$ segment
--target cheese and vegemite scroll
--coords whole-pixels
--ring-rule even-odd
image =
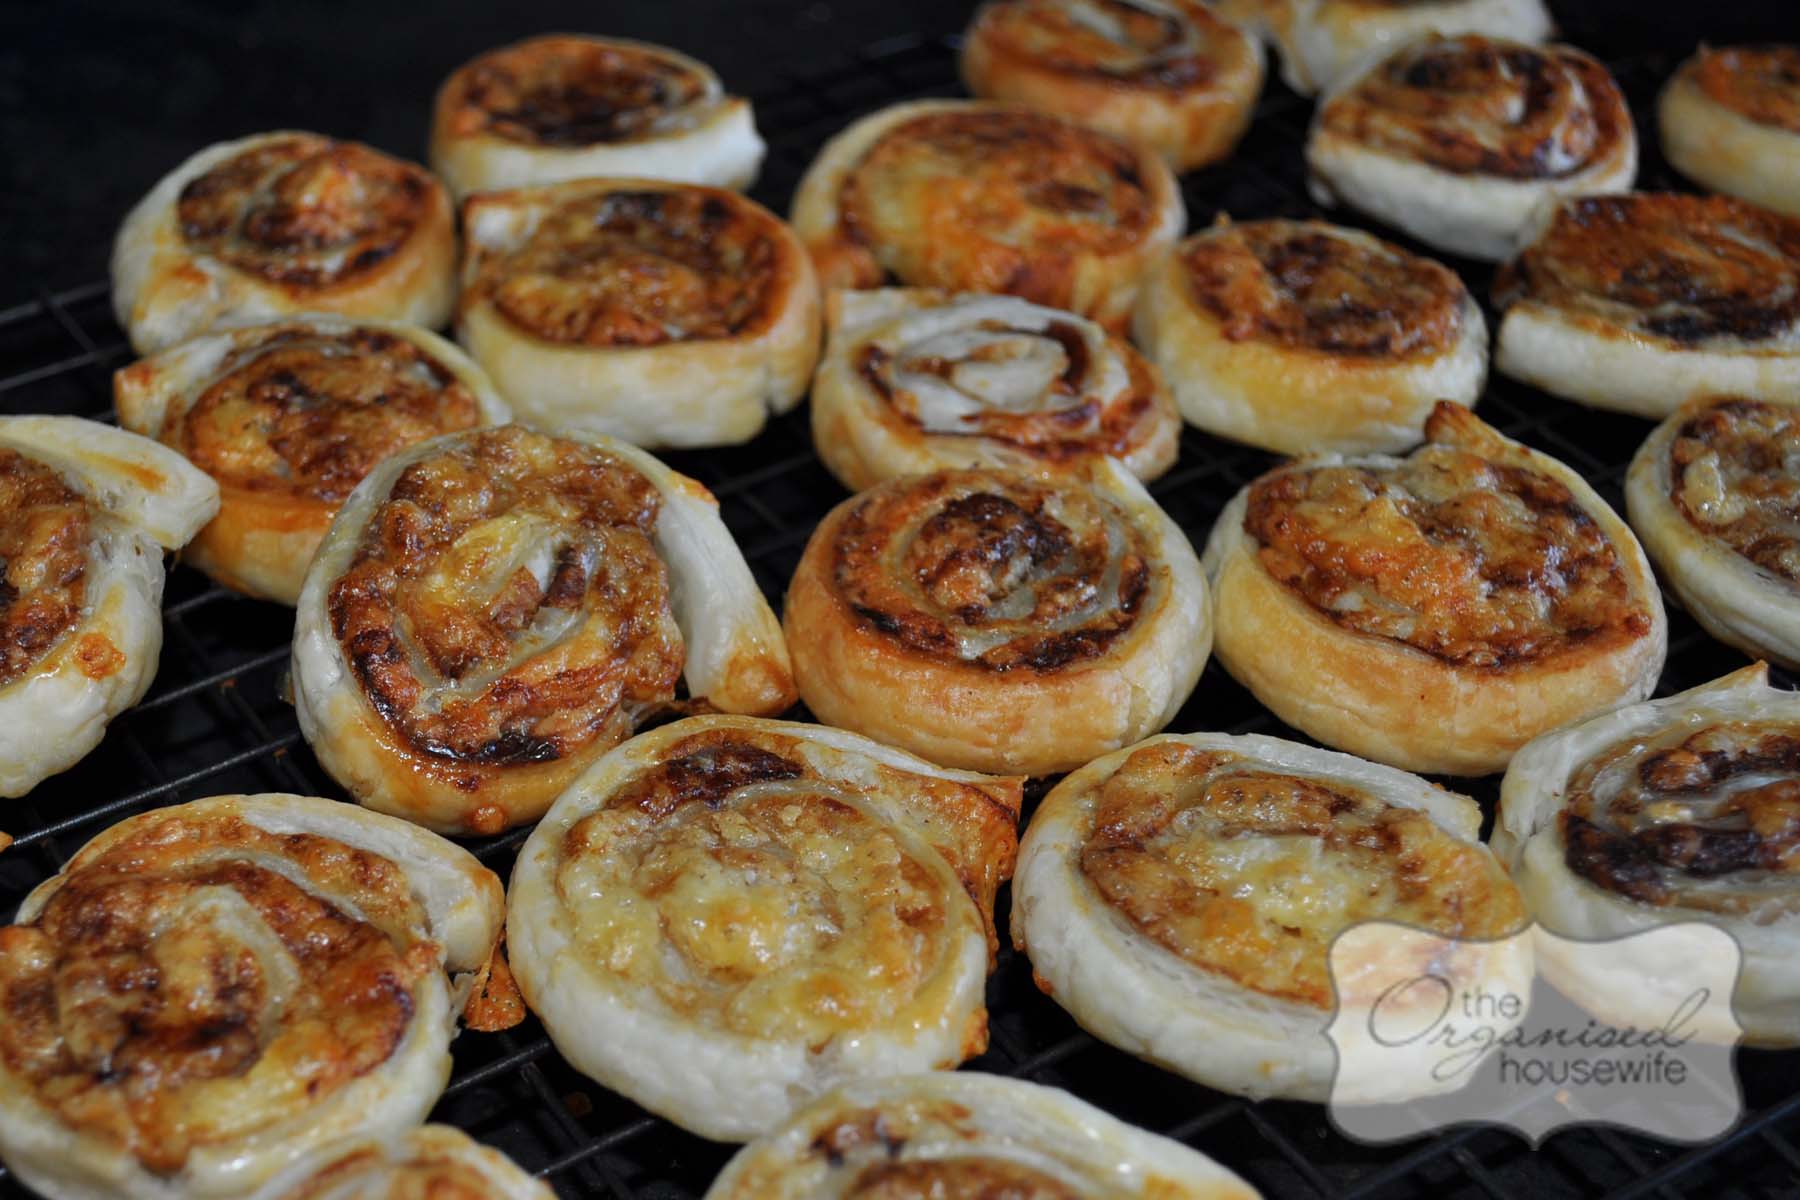
[[[695,1133],[719,1140],[743,1140],[769,1131],[818,1093],[852,1079],[952,1067],[986,1048],[985,983],[997,945],[992,916],[996,888],[1013,873],[1023,781],[947,770],[840,729],[743,717],[711,716],[683,720],[640,735],[609,753],[559,798],[521,850],[509,889],[508,948],[520,989],[565,1057],[586,1074]]]
[[[1328,745],[1411,771],[1478,776],[1501,769],[1520,746],[1544,731],[1650,694],[1665,658],[1666,618],[1651,569],[1629,527],[1566,465],[1502,436],[1459,405],[1439,404],[1424,427],[1425,443],[1407,457],[1322,455],[1278,467],[1239,491],[1215,524],[1204,558],[1215,606],[1216,650],[1224,666],[1282,720]]]
[[[1160,374],[1124,339],[1079,316],[1008,296],[903,288],[834,292],[827,303],[828,341],[810,393],[814,444],[823,461],[846,487],[857,492],[891,477],[957,467],[987,466],[1053,470],[1103,454],[1117,459],[1142,480],[1164,473],[1177,455],[1181,419]]]
[[[1697,395],[1726,393],[1773,401],[1800,401],[1800,221],[1727,197],[1638,193],[1566,199],[1540,213],[1534,237],[1495,277],[1494,300],[1501,313],[1494,363],[1502,373],[1579,403],[1660,420]]]
[[[706,1200],[819,1200],[917,1197],[1081,1200],[1257,1200],[1258,1193],[1226,1168],[1182,1144],[1129,1125],[1057,1088],[976,1072],[937,1072],[850,1083],[813,1102],[778,1128],[739,1151],[706,1193]]]
[[[791,410],[806,392],[818,354],[821,299],[811,261],[790,229],[762,207],[732,191],[651,180],[584,180],[475,196],[463,207],[467,247],[457,337],[489,374],[521,420],[549,430],[601,433],[648,447],[689,447],[744,442],[760,431],[769,414]]]
[[[164,584],[164,550],[178,550],[218,511],[219,494],[214,483],[175,452],[136,434],[73,416],[0,416],[0,796],[22,796],[44,779],[75,764],[99,743],[110,720],[142,698],[156,672],[162,640],[161,601]]]
[[[541,36],[489,51],[456,69],[443,84],[435,101],[429,158],[432,166],[459,201],[473,193],[599,177],[653,178],[742,190],[754,181],[765,152],[748,100],[726,95],[716,74],[707,65],[668,48],[628,40],[566,34]]]
[[[1676,923],[1702,921],[1729,931],[1743,955],[1732,1007],[1747,1040],[1758,1045],[1800,1045],[1800,696],[1768,685],[1765,665],[1758,663],[1683,693],[1626,707],[1541,737],[1518,753],[1504,780],[1492,848],[1507,862],[1537,920],[1552,932],[1579,939],[1615,938]],[[1567,991],[1601,996],[1630,1020],[1632,1000],[1641,1000],[1647,1027],[1665,1022],[1681,1001],[1682,981],[1693,977],[1680,962],[1645,961],[1639,982],[1647,991],[1636,997],[1589,975],[1579,954],[1545,962],[1547,972]]]
[[[1466,35],[1457,37],[1431,36],[1406,44],[1346,82],[1319,106],[1305,149],[1315,191],[1324,203],[1339,200],[1447,252],[1494,262],[1514,254],[1538,207],[1549,197],[1629,191],[1636,175],[1638,152],[1633,122],[1624,97],[1604,65],[1578,49]]]
[[[1674,75],[1659,98],[1658,119],[1664,152],[1671,165],[1702,185],[1792,216],[1800,216],[1800,45],[1758,45],[1715,48],[1703,46]]]
[[[423,1120],[448,1080],[464,981],[493,955],[504,913],[500,881],[467,852],[409,823],[316,797],[269,794],[220,796],[137,815],[99,834],[28,898],[0,935],[0,1156],[24,1183],[53,1200],[239,1198],[311,1151],[347,1134],[392,1135]]]
[[[1179,172],[1227,158],[1246,129],[1262,85],[1262,56],[1257,41],[1197,0],[991,0],[980,9],[963,40],[960,70],[971,92],[978,97],[1021,104],[1069,118],[1155,149]]]
[[[278,1175],[256,1193],[255,1200],[525,1200],[556,1200],[549,1186],[528,1174],[501,1152],[478,1144],[457,1128],[443,1125],[427,1125],[384,1136],[362,1136],[334,1143]]]
[[[484,834],[537,819],[584,768],[648,718],[682,703],[730,712],[777,713],[792,704],[795,691],[781,630],[705,489],[634,447],[597,436],[559,438],[514,425],[432,438],[385,461],[365,478],[340,510],[310,567],[296,613],[293,685],[301,729],[324,767],[360,802],[445,832]]]
[[[452,206],[443,186],[425,169],[362,145],[305,132],[282,131],[216,144],[193,155],[155,185],[127,216],[115,240],[111,268],[115,314],[140,355],[160,350],[229,321],[255,321],[311,312],[389,319],[434,328],[446,324],[456,294],[456,247]]]
[[[1092,318],[1115,332],[1123,332],[1141,275],[1180,237],[1186,214],[1173,173],[1156,152],[1051,114],[982,101],[930,100],[894,105],[857,121],[825,145],[796,191],[791,220],[827,288],[874,288],[891,282],[961,291],[1006,293]]]
[[[1453,271],[1361,232],[1316,221],[1268,220],[1234,223],[1223,217],[1213,228],[1185,239],[1151,274],[1140,293],[1135,320],[1135,338],[1169,383],[1184,418],[1205,431],[1278,452],[1401,450],[1418,442],[1420,426],[1439,399],[1473,406],[1481,392],[1487,368],[1487,330],[1479,306]]]
[[[800,696],[822,722],[857,731],[940,763],[974,770],[1039,775],[1065,771],[1163,728],[1193,690],[1212,646],[1212,615],[1206,582],[1188,539],[1127,470],[1104,457],[1082,471],[1041,476],[994,469],[950,471],[892,479],[838,505],[814,531],[788,591],[784,618]]]
[[[1030,955],[1034,977],[1083,1027],[1114,1046],[1213,1087],[1258,1098],[1325,1099],[1340,1068],[1339,1087],[1352,1087],[1357,1070],[1388,1076],[1363,1081],[1372,1088],[1394,1087],[1393,1062],[1342,1061],[1325,1034],[1336,1004],[1368,1003],[1355,987],[1384,988],[1385,981],[1332,967],[1331,945],[1340,933],[1365,921],[1389,921],[1428,931],[1442,956],[1437,965],[1461,987],[1528,996],[1533,972],[1529,939],[1506,940],[1526,925],[1525,904],[1500,863],[1480,842],[1477,803],[1404,771],[1266,736],[1200,733],[1157,737],[1105,756],[1067,777],[1042,801],[1022,843],[1011,921],[1016,944]],[[1400,1073],[1422,1082],[1428,1071]]]
[[[226,586],[259,598],[295,604],[309,562],[340,504],[376,463],[407,446],[436,435],[510,420],[510,411],[477,365],[451,343],[415,325],[310,315],[217,330],[139,361],[114,373],[114,402],[122,426],[170,446],[208,474],[221,488],[220,513],[189,543],[183,558]]]

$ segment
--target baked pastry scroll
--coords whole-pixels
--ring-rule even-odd
[[[281,131],[215,144],[193,155],[160,181],[129,213],[116,236],[111,265],[115,314],[139,354],[153,353],[230,321],[261,321],[294,314],[326,312],[437,327],[447,323],[456,292],[454,222],[449,198],[442,185],[424,169],[364,146],[307,132]]]
[[[1800,218],[1800,45],[1755,45],[1714,48],[1703,45],[1672,77],[1659,99],[1658,122],[1666,159],[1681,172],[1704,186]]]
[[[492,955],[502,916],[501,882],[466,852],[408,823],[316,797],[273,794],[215,797],[130,817],[95,838],[25,900],[14,923],[0,933],[0,1157],[29,1186],[51,1199],[240,1197],[317,1148],[352,1133],[389,1137],[423,1120],[447,1082],[463,977]]]
[[[1226,668],[1282,720],[1329,745],[1410,770],[1473,776],[1501,769],[1520,746],[1544,731],[1648,695],[1660,673],[1667,645],[1666,616],[1648,563],[1631,531],[1573,470],[1498,434],[1461,406],[1440,403],[1424,427],[1425,443],[1407,457],[1323,455],[1277,468],[1248,485],[1225,507],[1209,539],[1204,560],[1216,607],[1217,654]]]
[[[985,982],[995,947],[993,897],[1014,866],[1022,781],[946,770],[852,734],[812,725],[718,716],[688,719],[639,736],[610,753],[560,798],[521,850],[509,892],[508,947],[520,988],[563,1054],[583,1072],[690,1130],[715,1139],[740,1141],[772,1129],[818,1093],[848,1080],[954,1066],[986,1048]]]
[[[685,678],[688,703],[731,712],[776,713],[793,703],[793,684],[781,631],[706,490],[634,447],[599,437],[555,438],[514,425],[422,442],[377,466],[345,503],[309,569],[296,614],[293,685],[301,729],[323,765],[358,801],[442,831],[485,834],[536,819],[580,772],[642,721],[673,706]]]
[[[552,1200],[555,1194],[542,1182],[529,1176],[502,1153],[478,1144],[457,1128],[441,1125],[428,1125],[385,1137],[359,1137],[337,1143],[288,1169],[258,1191],[255,1200]]]

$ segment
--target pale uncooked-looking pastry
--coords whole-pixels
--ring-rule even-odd
[[[1473,776],[1501,769],[1520,746],[1544,731],[1650,694],[1668,645],[1665,615],[1650,567],[1630,529],[1570,467],[1500,435],[1460,405],[1440,404],[1424,426],[1425,444],[1406,457],[1322,455],[1277,468],[1248,485],[1228,504],[1211,533],[1204,560],[1215,603],[1216,651],[1225,667],[1282,720],[1329,745],[1409,770]]]
[[[972,1072],[939,1072],[852,1083],[820,1098],[780,1127],[737,1153],[708,1191],[705,1200],[828,1200],[839,1197],[1028,1198],[1035,1200],[1258,1200],[1255,1190],[1221,1165],[1186,1146],[1126,1124],[1063,1091],[1020,1080]]]
[[[720,1140],[742,1140],[769,1131],[817,1094],[847,1080],[953,1066],[986,1048],[985,983],[995,946],[992,909],[996,889],[1013,871],[1022,781],[946,770],[849,733],[813,725],[715,716],[687,719],[640,735],[610,753],[562,795],[521,850],[509,891],[508,946],[519,987],[563,1054],[583,1072],[687,1129]]]
[[[228,321],[253,321],[312,311],[390,319],[430,327],[446,324],[454,301],[456,248],[451,202],[442,185],[424,169],[362,145],[305,132],[281,131],[213,145],[194,154],[160,181],[129,213],[116,236],[111,265],[114,311],[138,353],[153,353]]]
[[[463,207],[467,245],[457,323],[458,338],[487,371],[522,420],[548,430],[602,433],[645,446],[706,446],[746,441],[760,431],[769,414],[789,411],[804,396],[819,351],[820,299],[812,263],[790,230],[760,205],[727,190],[650,180],[606,178],[477,195]]]
[[[1186,215],[1174,175],[1156,152],[1047,113],[990,102],[931,99],[894,105],[858,120],[825,145],[795,192],[791,220],[827,287],[873,288],[891,282],[964,291],[1007,293],[1090,317],[1118,333],[1124,330],[1141,274],[1180,236]]]
[[[1639,159],[1635,131],[1625,99],[1604,64],[1576,48],[1467,35],[1426,37],[1406,44],[1343,83],[1318,107],[1305,154],[1321,201],[1340,201],[1451,253],[1495,262],[1513,255],[1537,208],[1549,197],[1629,191]]]
[[[53,1200],[187,1200],[244,1196],[302,1156],[348,1134],[393,1135],[423,1120],[445,1086],[465,976],[493,955],[503,913],[500,881],[467,852],[409,823],[317,797],[268,794],[211,798],[130,817],[96,837],[24,901],[14,924],[0,930],[0,1159],[26,1184]]]
[[[1180,172],[1228,157],[1247,127],[1262,84],[1262,54],[1255,40],[1196,0],[990,0],[977,13],[963,40],[960,69],[972,93],[982,98],[1026,104],[1153,147]]]
[[[781,630],[705,489],[635,447],[597,436],[557,438],[514,425],[449,435],[418,444],[379,464],[346,500],[309,569],[296,614],[292,685],[302,731],[324,767],[360,802],[446,832],[488,833],[536,819],[584,768],[646,719],[675,705],[684,678],[689,702],[729,712],[776,713],[793,703],[794,690]]]
[[[1800,696],[1769,685],[1761,663],[1676,695],[1624,707],[1534,740],[1516,756],[1505,777],[1492,848],[1509,866],[1537,920],[1554,933],[1581,939],[1616,938],[1681,922],[1704,922],[1726,929],[1743,955],[1731,1005],[1748,1041],[1774,1047],[1800,1043]],[[1646,949],[1632,990],[1588,977],[1592,970],[1579,953],[1546,962],[1546,973],[1566,991],[1604,996],[1617,1023],[1663,1024],[1680,1005],[1692,976],[1680,956],[1660,966]],[[1671,940],[1656,952],[1682,955],[1686,946]]]
[[[428,1125],[385,1136],[361,1136],[334,1143],[276,1176],[258,1191],[254,1200],[555,1200],[549,1186],[527,1174],[501,1152],[476,1143],[458,1128],[441,1125]]]
[[[74,765],[102,740],[108,721],[141,699],[156,672],[162,639],[163,551],[180,549],[218,510],[219,493],[212,481],[173,451],[137,434],[75,417],[0,416],[0,796],[22,796],[45,778]]]
[[[1481,814],[1476,802],[1393,768],[1267,736],[1201,733],[1161,736],[1105,756],[1065,778],[1042,802],[1027,831],[1013,888],[1012,928],[1040,986],[1102,1040],[1211,1086],[1247,1095],[1321,1100],[1358,1071],[1392,1074],[1403,1051],[1370,1062],[1342,1060],[1324,1032],[1336,1006],[1369,999],[1347,995],[1359,976],[1329,959],[1334,938],[1363,921],[1395,921],[1450,940],[1437,967],[1460,988],[1529,995],[1533,963],[1528,940],[1502,941],[1525,926],[1525,905],[1504,870],[1479,840]],[[1398,1100],[1429,1072],[1406,1072],[1383,1099]],[[1392,1081],[1378,1078],[1359,1083],[1378,1089]]]
[[[1543,210],[1524,249],[1495,276],[1495,303],[1502,311],[1494,365],[1509,376],[1587,405],[1661,420],[1695,395],[1728,393],[1775,401],[1800,401],[1800,221],[1723,196],[1637,193],[1569,199]]]
[[[1053,470],[1103,454],[1116,458],[1141,479],[1153,479],[1169,468],[1177,453],[1181,418],[1160,375],[1127,341],[1078,316],[1009,296],[901,288],[834,292],[828,304],[828,342],[812,387],[811,412],[815,448],[832,473],[853,492],[895,476],[955,467],[990,466]]]
[[[1658,118],[1664,152],[1671,165],[1703,185],[1793,216],[1800,216],[1800,45],[1758,45],[1715,48],[1703,46],[1673,76],[1659,99]]]
[[[1139,295],[1134,336],[1166,377],[1186,420],[1209,432],[1279,452],[1399,450],[1418,442],[1420,426],[1438,400],[1474,405],[1486,376],[1488,333],[1478,305],[1453,271],[1364,233],[1316,221],[1269,220],[1234,223],[1222,218],[1212,229],[1186,239],[1153,271]]]
[[[440,88],[433,111],[430,163],[459,201],[476,192],[600,177],[650,178],[742,189],[754,182],[766,148],[755,130],[749,101],[726,95],[716,74],[705,64],[668,48],[630,40],[565,34],[540,36],[486,52],[455,70]]]
[[[314,314],[217,330],[154,355],[114,373],[114,403],[122,425],[179,451],[220,485],[220,513],[189,543],[183,558],[221,583],[255,597],[295,604],[311,557],[342,501],[377,462],[404,447],[437,434],[510,421],[510,411],[481,371],[461,350],[421,327]]]
[[[1212,647],[1212,615],[1205,581],[1188,539],[1127,470],[1103,457],[1083,470],[1043,476],[993,469],[950,471],[893,479],[838,505],[814,531],[788,591],[784,619],[800,695],[819,720],[863,733],[950,766],[1036,775],[1066,770],[1164,728],[1193,689]]]

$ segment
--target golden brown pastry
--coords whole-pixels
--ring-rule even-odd
[[[1800,222],[1727,197],[1637,193],[1566,200],[1540,214],[1536,233],[1495,278],[1495,303],[1503,311],[1495,352],[1497,369],[1508,375],[1583,404],[1661,420],[1695,395],[1727,393],[1774,401],[1800,401]]]
[[[978,12],[963,40],[960,69],[971,92],[978,97],[1018,103],[1067,117],[1156,149],[1179,172],[1227,158],[1248,126],[1262,83],[1262,56],[1256,41],[1196,0],[990,0]]]
[[[344,504],[310,566],[296,614],[292,685],[301,728],[323,766],[360,802],[442,831],[487,834],[536,819],[581,771],[650,716],[671,709],[684,679],[687,703],[729,712],[777,713],[794,701],[793,683],[781,631],[706,490],[635,447],[596,436],[555,438],[516,425],[449,435],[415,445],[377,466]]]
[[[1212,619],[1206,584],[1187,538],[1122,466],[1102,457],[1080,475],[1067,472],[1045,477],[992,469],[953,471],[892,479],[838,505],[814,531],[786,596],[785,623],[800,694],[813,714],[825,723],[855,730],[950,766],[1033,775],[1064,771],[1164,727],[1190,693],[1210,652]]]
[[[824,287],[872,288],[891,282],[961,291],[1006,293],[1092,318],[1115,332],[1123,332],[1141,275],[1180,235],[1186,214],[1172,172],[1156,153],[1058,117],[1015,106],[973,101],[931,100],[895,105],[859,120],[827,143],[796,190],[791,219],[796,232],[812,255]]]
[[[599,177],[636,177],[745,189],[755,180],[766,147],[755,130],[749,101],[726,95],[716,74],[704,64],[668,48],[630,40],[561,34],[540,36],[486,52],[455,70],[438,91],[433,114],[430,163],[459,201],[473,193]]]
[[[383,1137],[362,1136],[335,1143],[283,1172],[258,1191],[255,1200],[555,1200],[548,1185],[530,1176],[499,1151],[477,1144],[459,1129],[442,1125],[428,1125]]]
[[[1681,172],[1705,186],[1793,216],[1800,216],[1800,45],[1759,45],[1712,48],[1703,45],[1673,76],[1659,99],[1658,120],[1665,157]]]
[[[52,1200],[244,1196],[300,1157],[351,1133],[388,1138],[422,1121],[448,1081],[461,986],[451,978],[475,971],[493,954],[502,916],[501,882],[465,851],[413,825],[318,797],[273,794],[215,797],[131,817],[96,837],[24,901],[14,924],[0,932],[0,1156],[19,1179]]]
[[[689,719],[637,736],[605,757],[558,801],[522,848],[509,893],[508,948],[521,989],[562,1053],[583,1072],[695,1133],[738,1141],[769,1131],[821,1091],[853,1079],[952,1067],[986,1048],[985,982],[996,946],[992,912],[996,889],[1013,872],[1022,781],[946,770],[838,729],[749,718],[713,716]]]
[[[449,198],[439,181],[423,169],[360,144],[285,130],[216,144],[193,155],[161,180],[129,213],[117,234],[111,264],[114,311],[138,354],[154,353],[224,323],[323,312],[440,327],[448,321],[456,290],[454,221]]]
[[[486,370],[522,420],[552,431],[602,433],[645,446],[704,446],[746,441],[759,432],[769,414],[790,410],[805,393],[818,353],[820,301],[813,266],[791,231],[766,209],[734,193],[711,188],[645,180],[590,180],[478,195],[465,204],[464,291],[458,306],[457,337]]]
[[[1420,425],[1438,399],[1473,406],[1486,378],[1487,334],[1479,307],[1453,271],[1361,232],[1314,221],[1271,220],[1234,223],[1223,217],[1212,229],[1188,238],[1153,271],[1139,296],[1134,335],[1171,385],[1184,417],[1206,431],[1277,452],[1399,450],[1418,442]]]
[[[1632,532],[1572,469],[1496,433],[1463,407],[1439,404],[1424,427],[1426,443],[1407,457],[1323,455],[1275,469],[1240,491],[1215,524],[1204,558],[1216,605],[1217,650],[1222,664],[1282,720],[1331,746],[1411,771],[1475,776],[1501,769],[1523,743],[1551,728],[1650,694],[1666,653],[1666,619],[1650,568]]]
[[[815,448],[832,473],[853,492],[899,475],[970,466],[1058,469],[1102,454],[1116,458],[1141,479],[1154,479],[1175,462],[1181,418],[1160,375],[1130,344],[1084,318],[1013,297],[922,289],[888,288],[834,292],[828,304],[829,339],[812,387],[811,412]]]
[[[1352,77],[1326,99],[1317,112],[1305,151],[1316,191],[1323,202],[1338,200],[1450,253],[1497,262],[1515,253],[1536,209],[1550,197],[1629,191],[1635,178],[1638,154],[1635,131],[1625,99],[1604,64],[1569,45],[1540,46],[1477,35],[1436,36],[1410,42]]]
[[[220,485],[220,513],[189,543],[183,558],[229,588],[288,605],[296,603],[307,566],[341,502],[378,461],[407,446],[437,434],[510,421],[510,411],[477,366],[452,344],[416,326],[327,316],[303,316],[216,331],[139,361],[114,374],[114,403],[122,426],[176,449]]]

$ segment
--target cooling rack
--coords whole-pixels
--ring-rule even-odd
[[[1390,1147],[1366,1147],[1336,1134],[1318,1105],[1240,1100],[1186,1082],[1094,1041],[1033,986],[1028,964],[1004,947],[989,989],[991,1049],[970,1066],[1063,1087],[1130,1121],[1184,1141],[1235,1169],[1271,1197],[1738,1197],[1800,1196],[1800,1052],[1739,1054],[1746,1115],[1730,1135],[1700,1147],[1676,1146],[1596,1126],[1559,1132],[1535,1151],[1512,1133],[1477,1125]],[[234,596],[182,566],[169,576],[161,670],[147,700],[115,721],[105,743],[78,766],[0,809],[0,827],[18,839],[0,858],[0,914],[10,915],[21,898],[91,835],[138,810],[222,792],[290,791],[342,795],[313,761],[281,692],[292,622],[288,610]],[[457,1124],[546,1178],[562,1197],[607,1196],[667,1200],[701,1195],[732,1149],[690,1136],[582,1077],[559,1058],[534,1020],[500,1035],[465,1033],[454,1042],[455,1074],[432,1119]],[[905,98],[958,94],[953,39],[916,37],[873,45],[754,98],[771,153],[755,196],[780,212],[821,142],[859,113]],[[813,455],[804,412],[783,417],[745,448],[669,455],[671,464],[709,485],[764,590],[777,603],[813,525],[844,494]],[[130,359],[101,280],[0,310],[0,410],[109,415],[111,371]],[[1305,191],[1300,151],[1311,105],[1272,80],[1245,143],[1229,162],[1183,180],[1192,226],[1225,211],[1240,217],[1317,214]],[[1490,424],[1575,466],[1617,507],[1626,463],[1650,426],[1633,419],[1589,412],[1495,378],[1478,411]],[[1188,429],[1176,467],[1151,490],[1198,544],[1229,497],[1275,460]],[[1292,735],[1213,664],[1171,728]],[[1644,187],[1682,187],[1661,162],[1642,122],[1660,83],[1688,46],[1611,60],[1640,120]],[[1672,607],[1670,654],[1659,695],[1712,679],[1742,662]],[[517,831],[470,847],[504,878],[525,832]],[[1486,297],[1492,271],[1479,264],[1452,262],[1478,296]],[[1604,51],[1607,32],[1572,30],[1572,41]],[[0,1200],[30,1195],[0,1167]],[[1491,809],[1493,780],[1467,787]]]

